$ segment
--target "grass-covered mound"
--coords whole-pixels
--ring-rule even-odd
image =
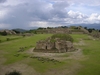
[[[59,34],[55,34],[51,36],[51,41],[54,42],[56,38],[59,38],[61,40],[69,41],[73,42],[74,41],[72,37],[68,34],[67,34],[57,33]]]

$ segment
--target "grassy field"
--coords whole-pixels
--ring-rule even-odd
[[[87,45],[89,46],[83,47],[83,53],[87,58],[87,60],[85,61],[80,62],[82,63],[83,66],[84,64],[84,68],[80,70],[81,71],[77,74],[80,75],[100,75],[100,63],[99,65],[100,61],[100,57],[99,59],[100,55],[100,40],[93,40],[95,41],[92,40],[84,41],[89,44]]]
[[[99,59],[100,55],[100,40],[94,40],[90,39],[87,35],[72,35],[75,39],[76,42],[78,42],[78,38],[84,39],[82,40],[87,44],[84,46],[79,47],[82,49],[83,49],[82,52],[84,55],[86,59],[86,60],[81,61],[81,63],[83,66],[83,68],[79,70],[78,74],[76,75],[100,75],[100,63],[99,65],[100,61],[100,57]]]
[[[43,54],[41,53],[38,55],[33,54],[35,53],[28,53],[30,48],[36,47],[35,46],[37,41],[44,39],[52,35],[53,34],[40,34],[36,35],[27,37],[17,36],[0,36],[0,40],[2,40],[2,42],[0,44],[0,75],[4,75],[5,72],[10,71],[11,71],[9,67],[13,67],[13,68],[18,70],[22,72],[22,75],[38,75],[39,72],[42,75],[100,75],[100,56],[100,40],[94,40],[87,35],[83,34],[71,34],[71,35],[74,39],[74,43],[79,43],[80,41],[84,42],[84,45],[75,45],[75,47],[81,49],[80,53],[79,51],[78,51],[66,53],[62,54],[64,53],[47,54]],[[28,65],[27,70],[22,70],[24,69],[22,65],[19,70],[18,66],[16,69],[16,65],[20,65],[21,64]],[[39,58],[30,58],[30,56],[36,56]],[[41,58],[46,61],[43,62],[38,60]],[[17,52],[21,49],[19,48],[23,48],[23,51],[21,52]],[[5,39],[10,38],[10,40],[8,41]],[[50,61],[47,61],[47,58],[49,58]],[[2,69],[6,69],[5,70],[3,73]],[[35,72],[33,71],[31,72],[34,68]],[[52,59],[56,59],[52,61],[51,61]],[[45,55],[44,56],[44,57],[41,56]],[[56,61],[57,60],[59,61]],[[28,73],[29,72],[31,73]]]
[[[0,44],[0,50],[4,51],[3,54],[4,52],[3,56],[4,55],[6,59],[7,57],[7,62],[6,60],[5,64],[10,64],[15,62],[19,60],[22,60],[22,57],[21,56],[18,58],[14,58],[14,54],[19,53],[17,52],[20,48],[21,47],[27,47],[23,50],[26,50],[30,48],[35,46],[37,41],[42,40],[40,39],[44,39],[50,36],[51,36],[51,34],[43,35],[39,34],[41,35],[37,35],[29,37],[20,37],[20,39],[16,39],[14,40],[8,41],[1,43]],[[19,36],[13,36],[15,37],[11,36],[0,36],[0,39],[3,40],[6,38],[19,38]],[[20,55],[25,55],[26,54],[22,54]],[[1,53],[0,55],[2,55]]]
[[[22,38],[22,36],[10,36],[12,35],[6,36],[1,36],[0,34],[0,43],[8,41],[10,41]]]

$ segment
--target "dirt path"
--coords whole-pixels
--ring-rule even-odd
[[[60,53],[47,53],[37,52],[33,52],[34,48],[32,48],[26,51],[26,53],[29,53],[31,55],[42,57],[51,58],[60,60],[73,59],[78,60],[84,57],[82,53],[82,49],[78,49],[78,50],[72,52]]]

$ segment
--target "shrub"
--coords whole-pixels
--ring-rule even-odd
[[[0,39],[0,44],[2,42]]]
[[[0,32],[0,35],[5,36],[7,35],[6,31],[2,32]]]
[[[15,70],[16,71],[6,73],[5,75],[21,75],[21,73]]]
[[[52,36],[51,37],[51,41],[55,41],[56,38],[58,38],[62,40],[69,41],[73,42],[73,38],[68,34],[64,34],[58,33],[60,34],[55,34]]]
[[[7,41],[11,40],[9,39],[11,38],[6,38]]]

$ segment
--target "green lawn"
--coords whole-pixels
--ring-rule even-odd
[[[74,42],[79,42],[81,38],[82,39],[88,39],[88,36],[85,34],[71,34],[72,38],[73,36]]]
[[[3,36],[0,35],[0,43],[10,41],[20,39],[24,37],[21,36],[17,36],[15,35],[11,36],[13,35]]]

